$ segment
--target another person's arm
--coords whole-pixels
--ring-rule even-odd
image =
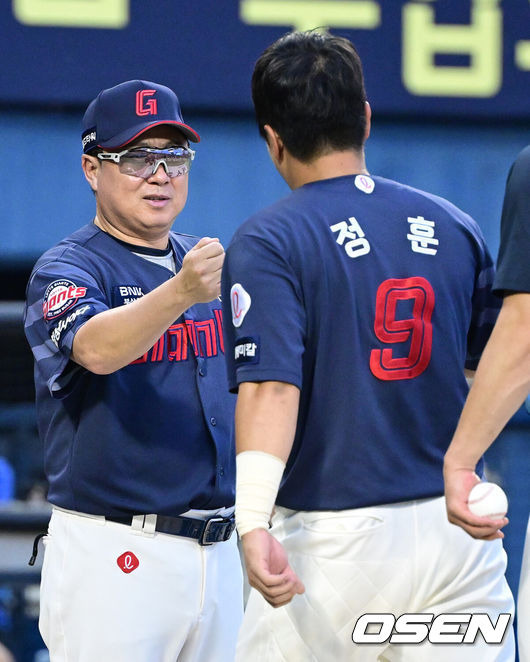
[[[498,319],[480,362],[457,428],[445,457],[444,468],[445,490],[449,521],[460,526],[473,537],[488,540],[503,538],[503,533],[499,530],[508,522],[505,517],[501,522],[473,515],[467,505],[469,492],[479,480],[474,470],[480,458],[493,442],[511,417],[524,401],[530,389],[530,293],[517,293],[506,296]]]
[[[296,593],[303,593],[304,587],[290,566],[284,549],[268,530],[283,473],[295,439],[302,381],[302,360],[307,322],[299,280],[291,260],[291,252],[288,245],[267,239],[257,239],[254,233],[239,230],[231,241],[223,269],[223,297],[225,346],[229,387],[238,393],[236,408],[236,525],[241,538],[249,583],[258,590],[271,605],[278,607],[288,603]],[[267,216],[263,216],[258,225],[268,224]]]
[[[296,428],[299,400],[299,388],[288,383],[270,381],[261,383],[247,382],[240,384],[236,409],[237,482],[236,495],[236,522],[241,536],[249,584],[258,590],[272,606],[278,607],[288,603],[294,595],[304,591],[303,584],[289,565],[285,551],[281,545],[267,530],[282,473],[293,443]]]

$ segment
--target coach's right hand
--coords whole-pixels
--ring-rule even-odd
[[[93,316],[78,330],[74,338],[71,359],[94,374],[109,374],[129,364],[149,350],[183,312],[196,303],[209,302],[219,296],[221,275],[225,251],[217,238],[203,237],[184,257],[182,267],[175,277],[167,280],[153,290],[129,304],[108,309]]]
[[[190,305],[197,303],[206,303],[218,297],[220,293],[221,273],[224,260],[224,249],[218,238],[203,237],[184,257],[181,270],[176,274],[176,284],[180,292],[190,301]]]

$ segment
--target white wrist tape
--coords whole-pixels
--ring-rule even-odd
[[[239,453],[236,457],[236,499],[235,512],[236,526],[240,536],[256,528],[269,529],[269,522],[285,467],[285,463],[279,458],[266,452],[249,450]]]

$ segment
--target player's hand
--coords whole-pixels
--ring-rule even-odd
[[[484,540],[492,540],[503,538],[504,534],[500,529],[509,523],[506,517],[500,519],[492,519],[488,517],[481,517],[473,514],[468,507],[468,500],[470,491],[480,480],[476,473],[470,469],[449,467],[446,463],[444,467],[445,493],[447,514],[450,522],[459,526],[474,538]]]
[[[179,289],[192,303],[206,303],[218,297],[220,293],[221,273],[225,255],[223,247],[217,238],[203,237],[184,257],[181,269],[176,276]]]
[[[242,536],[242,543],[247,573],[250,585],[258,590],[273,607],[280,607],[289,603],[296,594],[302,594],[305,590],[304,585],[290,566],[285,551],[280,543],[264,529],[255,529]]]

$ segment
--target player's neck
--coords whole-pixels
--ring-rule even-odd
[[[319,157],[307,164],[287,155],[281,167],[280,173],[290,188],[294,190],[308,183],[342,176],[358,174],[369,174],[366,166],[363,149],[360,152],[349,150],[347,151],[336,151]]]

